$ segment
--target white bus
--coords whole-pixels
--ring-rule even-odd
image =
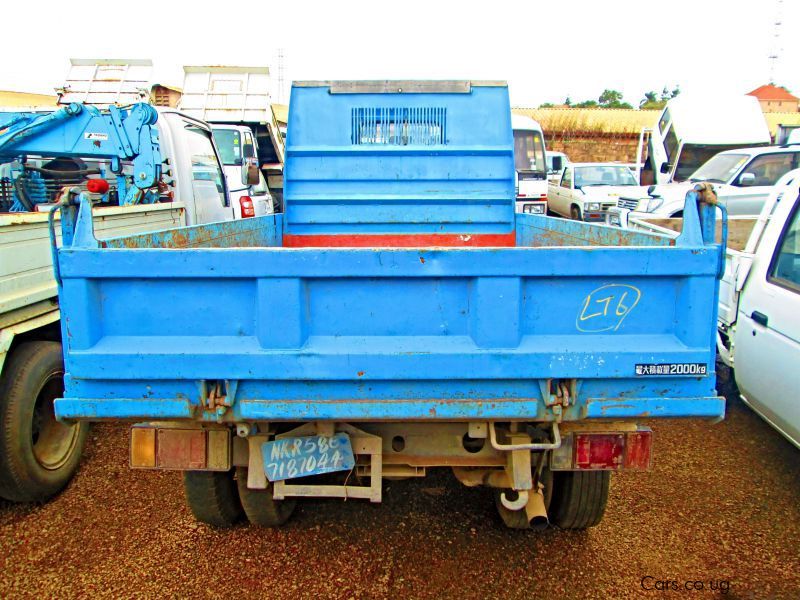
[[[515,211],[519,212],[539,214],[547,214],[547,166],[545,150],[544,136],[540,125],[532,119],[523,115],[512,114],[512,125],[514,140],[514,151],[516,178],[516,200]]]

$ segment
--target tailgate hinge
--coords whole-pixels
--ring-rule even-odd
[[[223,417],[229,408],[234,405],[238,388],[239,380],[200,380],[199,384],[200,390],[200,398],[204,410],[215,412],[216,416],[217,422],[221,422]]]

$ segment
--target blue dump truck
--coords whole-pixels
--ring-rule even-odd
[[[725,254],[714,238],[715,208],[702,193],[688,194],[683,227],[678,239],[532,214],[515,214],[514,155],[508,91],[505,83],[469,81],[296,82],[292,89],[285,167],[285,214],[95,241],[87,198],[64,211],[65,244],[57,252],[66,369],[64,397],[55,401],[56,416],[63,421],[130,421],[130,467],[183,470],[187,501],[197,519],[221,527],[245,516],[251,523],[273,527],[289,519],[298,497],[361,498],[380,503],[383,478],[421,477],[431,468],[446,467],[465,485],[493,487],[502,522],[512,528],[587,528],[603,518],[611,471],[650,468],[654,434],[639,420],[680,417],[719,420],[725,403],[715,392],[715,333],[718,281]]]

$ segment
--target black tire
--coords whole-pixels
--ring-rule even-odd
[[[579,221],[583,220],[582,219],[581,211],[579,207],[573,204],[570,208],[570,213],[571,219]]]
[[[237,523],[242,517],[243,513],[232,471],[224,472],[184,471],[184,486],[186,499],[191,511],[197,520],[217,528],[227,528]]]
[[[84,422],[67,425],[55,420],[53,399],[63,396],[63,383],[64,367],[61,343],[48,341],[25,342],[18,346],[7,359],[5,372],[0,383],[0,495],[8,500],[20,502],[44,501],[58,493],[66,486],[77,470],[90,425]]]
[[[287,522],[295,509],[296,503],[295,499],[277,500],[273,499],[273,483],[268,483],[267,489],[251,489],[247,487],[247,468],[239,467],[237,471],[237,482],[239,494],[244,511],[249,521],[254,525],[264,527],[277,527]]]
[[[550,522],[561,529],[584,529],[599,524],[604,514],[609,493],[610,471],[558,471],[553,473],[553,488],[548,510]]]

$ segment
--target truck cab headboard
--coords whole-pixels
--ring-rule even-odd
[[[291,93],[284,179],[284,246],[513,246],[515,181],[510,107],[507,84],[498,82],[448,81],[344,81],[336,82],[294,82]]]

